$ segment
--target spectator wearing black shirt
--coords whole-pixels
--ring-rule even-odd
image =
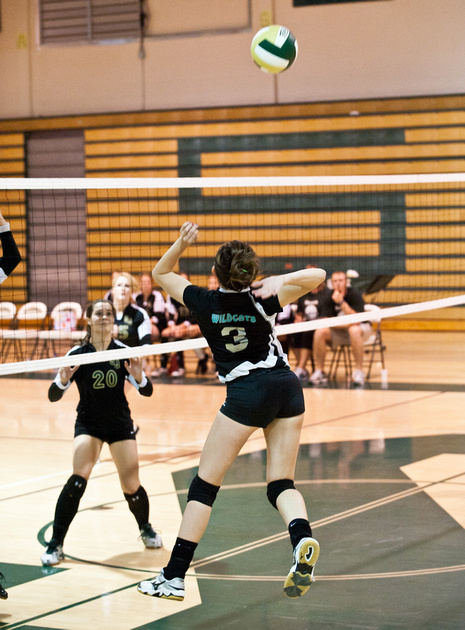
[[[313,351],[315,363],[315,370],[310,378],[310,382],[314,385],[325,384],[328,378],[324,371],[324,365],[327,346],[329,342],[336,344],[350,344],[354,358],[355,366],[352,376],[352,383],[357,386],[363,386],[365,381],[363,370],[364,341],[368,339],[372,332],[372,327],[368,321],[347,326],[339,326],[328,328],[320,328],[315,331],[313,343]],[[352,286],[348,286],[346,273],[342,271],[334,271],[331,277],[332,290],[326,295],[320,306],[320,318],[330,318],[364,312],[365,303],[362,294]]]

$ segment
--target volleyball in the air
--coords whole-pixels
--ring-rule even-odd
[[[286,27],[278,25],[270,25],[259,30],[253,38],[251,46],[251,53],[253,60],[260,68],[263,72],[276,74],[288,69],[293,63],[297,57],[298,47],[297,42],[294,36]]]

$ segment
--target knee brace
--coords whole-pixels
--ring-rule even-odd
[[[83,495],[85,491],[87,483],[86,479],[78,475],[73,474],[68,480],[65,485],[65,489],[70,497],[76,499],[80,499]]]
[[[205,481],[196,475],[192,481],[189,490],[187,498],[187,502],[194,500],[210,507],[212,507],[218,492],[221,486],[216,486]]]
[[[273,507],[277,510],[277,500],[280,494],[286,490],[291,489],[296,489],[293,480],[289,479],[280,479],[268,483],[267,488],[267,497]]]

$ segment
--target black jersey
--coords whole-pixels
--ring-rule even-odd
[[[50,387],[48,395],[50,401],[54,402],[60,399],[74,380],[79,390],[80,399],[77,408],[77,420],[85,425],[105,428],[109,423],[114,424],[132,422],[128,403],[124,391],[125,379],[129,380],[143,396],[151,396],[153,389],[151,381],[144,375],[140,386],[129,373],[124,365],[124,360],[115,360],[81,365],[71,378],[70,382],[64,387],[61,383],[59,373]],[[71,349],[66,355],[76,355],[97,352],[92,344],[85,344]],[[113,339],[107,350],[120,349],[127,346]]]
[[[162,293],[159,291],[153,290],[146,299],[142,292],[137,293],[134,297],[135,302],[139,307],[144,309],[150,317],[156,316],[159,312],[165,314],[166,308],[166,303]]]
[[[21,261],[21,257],[8,223],[0,227],[0,238],[2,246],[2,257],[0,257],[0,284],[5,280],[19,263]]]
[[[255,298],[250,290],[240,292],[228,291],[221,289],[212,291],[190,284],[184,291],[183,296],[184,303],[193,313],[212,351],[217,368],[220,382],[228,382],[248,374],[254,369],[288,365],[286,356],[275,334],[274,325],[277,313],[282,311],[277,297],[273,296],[267,299]]]
[[[341,306],[335,303],[332,298],[333,291],[329,290],[322,299],[320,303],[321,307],[320,316],[323,318],[344,315]],[[365,303],[362,295],[356,288],[349,286],[344,296],[344,300],[356,313],[364,312]]]
[[[331,298],[332,292],[326,287],[318,292],[310,292],[299,298],[297,304],[297,311],[302,317],[304,321],[310,321],[318,318],[321,310],[322,304],[325,303],[328,298]]]
[[[117,339],[121,341],[128,346],[133,347],[151,343],[151,324],[147,312],[143,309],[134,304],[129,304],[125,309],[121,317],[115,319],[115,324],[118,329]]]

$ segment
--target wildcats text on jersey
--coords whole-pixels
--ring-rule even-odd
[[[247,322],[254,323],[257,321],[255,316],[251,315],[237,314],[232,314],[229,313],[225,314],[211,314],[212,323],[216,323],[223,324],[221,323],[240,322]]]

